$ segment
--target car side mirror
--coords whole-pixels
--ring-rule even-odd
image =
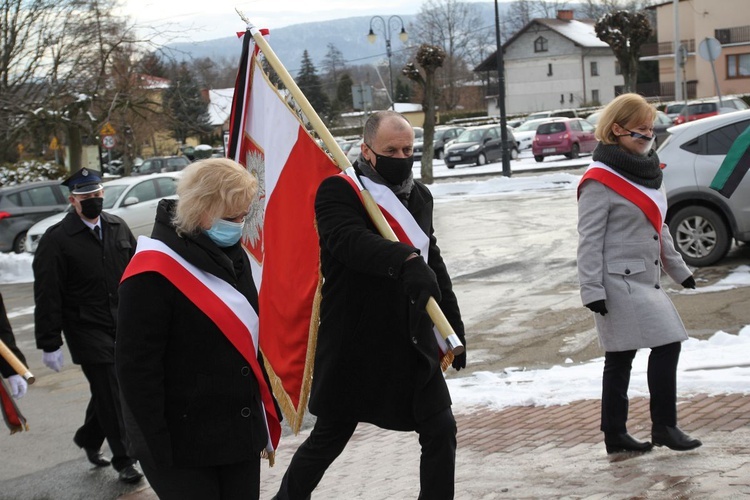
[[[139,203],[140,199],[134,196],[130,196],[124,200],[123,205],[124,207],[133,205]]]

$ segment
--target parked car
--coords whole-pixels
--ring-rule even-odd
[[[20,253],[24,252],[26,246],[27,232],[35,223],[53,214],[62,212],[67,205],[68,189],[58,181],[38,181],[0,188],[0,251]]]
[[[685,103],[674,103],[665,105],[664,113],[673,121],[680,113],[685,107]]]
[[[137,169],[136,173],[139,175],[144,175],[156,173],[171,172],[180,171],[190,164],[190,160],[185,156],[162,156],[160,157],[154,157],[146,159]]]
[[[547,122],[538,126],[536,134],[532,144],[532,153],[537,162],[543,162],[545,157],[556,155],[565,155],[568,159],[578,158],[580,153],[590,153],[595,149],[597,142],[595,135],[595,127],[588,121],[578,118],[560,120]]]
[[[118,216],[124,219],[136,237],[143,235],[150,236],[156,213],[156,207],[161,198],[176,198],[176,185],[180,175],[180,171],[146,176],[125,177],[108,181],[103,184],[104,194],[103,209],[107,212]],[[40,238],[49,227],[63,219],[68,210],[73,210],[70,206],[65,211],[41,220],[28,229],[26,250],[32,253],[36,250]]]
[[[663,112],[657,110],[653,126],[653,130],[655,135],[654,144],[654,148],[657,148],[660,143],[665,139],[668,134],[668,129],[673,125],[673,121]],[[589,115],[586,120],[596,127],[597,124],[601,115],[601,111],[597,111]]]
[[[574,109],[557,109],[559,110],[542,111],[536,112],[529,114],[526,118],[527,121],[536,119],[545,118],[566,117],[569,118],[577,118],[579,113]]]
[[[364,140],[360,138],[353,143],[350,147],[347,153],[346,153],[350,163],[354,163],[354,161],[358,158],[361,151],[361,146]]]
[[[467,128],[445,149],[445,163],[448,169],[452,169],[458,164],[472,164],[481,165],[498,160],[502,157],[501,125],[486,125]],[[512,159],[518,159],[518,147],[512,129],[506,126],[507,134],[507,144]]]
[[[455,126],[440,126],[435,128],[433,140],[434,158],[443,159],[446,144],[455,139],[465,130],[465,127]],[[421,160],[424,148],[422,139],[415,139],[413,150],[415,160]]]
[[[528,120],[513,130],[514,136],[518,144],[519,151],[523,151],[531,148],[533,140],[536,134],[537,129],[542,123],[546,123],[553,121],[561,120],[562,118],[540,118],[538,119]]]
[[[727,199],[709,187],[728,151],[737,136],[750,126],[750,110],[728,113],[669,128],[670,135],[657,151],[662,165],[668,204],[667,221],[677,249],[690,266],[707,266],[716,263],[727,254],[733,239],[744,242],[750,241],[750,178],[744,178],[731,197]]]
[[[721,100],[718,97],[688,102],[677,117],[674,120],[674,124],[680,124],[705,118],[725,113],[748,109],[749,107],[742,99],[735,97],[722,97]]]

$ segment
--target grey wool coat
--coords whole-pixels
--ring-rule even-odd
[[[614,352],[655,347],[688,339],[686,330],[672,302],[660,284],[661,268],[677,283],[681,283],[692,274],[675,248],[666,223],[661,227],[661,241],[653,226],[640,208],[600,182],[587,179],[579,188],[578,215],[579,242],[577,256],[581,298],[584,305],[599,300],[605,300],[608,313],[604,316],[595,313],[595,321],[601,347],[608,352]]]

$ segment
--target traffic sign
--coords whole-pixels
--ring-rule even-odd
[[[102,146],[107,149],[113,149],[116,143],[115,137],[112,135],[105,135],[101,137]]]
[[[722,49],[720,42],[716,38],[710,37],[706,37],[699,45],[699,55],[704,59],[712,62],[718,59]]]
[[[112,126],[112,125],[108,122],[103,125],[103,126],[100,132],[100,134],[104,136],[109,136],[117,134],[115,130]]]

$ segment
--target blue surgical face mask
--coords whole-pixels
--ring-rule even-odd
[[[216,219],[210,229],[204,231],[207,236],[219,247],[228,247],[237,243],[240,239],[242,235],[244,226],[244,220],[241,222],[232,222],[221,219]]]

